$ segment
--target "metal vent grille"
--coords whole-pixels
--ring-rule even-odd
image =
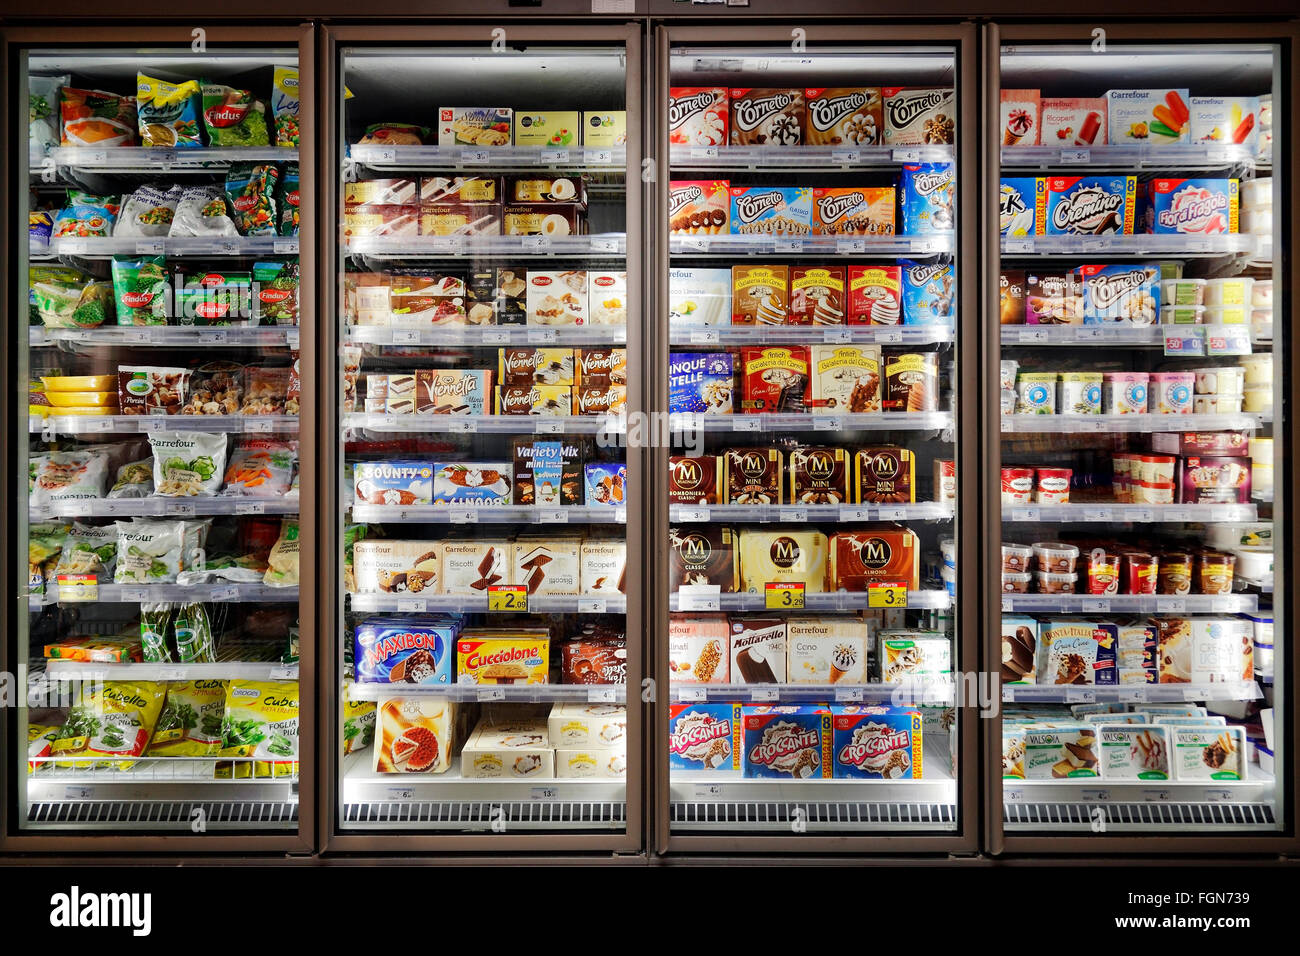
[[[39,826],[73,826],[108,824],[134,829],[182,828],[189,831],[197,820],[202,819],[205,828],[242,829],[281,829],[297,827],[299,806],[295,801],[221,801],[81,801],[32,803],[28,809],[28,824]],[[195,810],[202,810],[202,817],[196,816]]]
[[[929,829],[950,831],[956,827],[956,807],[952,804],[905,802],[815,802],[809,803],[700,801],[672,803],[670,809],[670,818],[673,829],[690,830],[746,829],[791,831],[804,826],[807,831],[874,830],[904,830]]]
[[[1046,831],[1055,830],[1077,830],[1092,831],[1104,825],[1106,829],[1183,831],[1236,829],[1247,830],[1273,829],[1276,821],[1271,804],[1258,803],[1133,802],[1129,803],[1032,802],[1004,804],[1004,824],[1009,828]]]
[[[394,801],[353,803],[343,806],[343,825],[379,828],[407,827],[425,829],[470,830],[507,830],[568,828],[616,830],[626,827],[626,808],[623,802],[595,802],[549,801],[527,802]]]

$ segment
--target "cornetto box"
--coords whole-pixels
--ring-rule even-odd
[[[880,88],[813,88],[804,90],[807,123],[804,133],[804,144],[824,146],[876,146],[882,141],[884,124]]]
[[[832,774],[832,753],[831,710],[825,706],[813,704],[800,706],[786,705],[773,706],[765,705],[744,706],[742,710],[743,732],[742,769],[744,777],[788,779],[830,778]]]
[[[832,707],[832,776],[836,778],[893,779],[922,779],[922,735],[921,716],[917,711],[881,706],[844,705]]]
[[[736,541],[731,528],[710,525],[687,528],[670,528],[670,590],[675,591],[684,585],[718,585],[722,593],[737,592],[739,580]]]
[[[722,456],[672,456],[669,460],[669,504],[722,504],[722,490],[725,486],[725,472]]]
[[[900,526],[888,526],[877,528],[835,533],[830,540],[826,590],[867,591],[869,584],[895,582],[906,584],[910,590],[919,589],[919,563],[917,559],[918,542],[916,536],[909,530]]]
[[[737,703],[692,703],[669,705],[669,763],[672,770],[704,770],[722,773],[734,773],[739,772],[742,729],[741,705]]]

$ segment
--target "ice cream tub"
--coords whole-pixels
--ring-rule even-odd
[[[1033,468],[1023,467],[1003,467],[1001,473],[1002,505],[1021,505],[1030,503],[1032,499],[1035,472]]]
[[[1068,573],[1038,572],[1037,577],[1038,593],[1074,593],[1077,587],[1078,573]]]
[[[1207,280],[1204,304],[1208,306],[1243,306],[1251,303],[1255,279],[1247,276],[1234,276]]]
[[[1127,594],[1156,594],[1159,561],[1157,557],[1148,553],[1136,552],[1129,552],[1122,555],[1127,579]]]
[[[1273,308],[1273,280],[1256,279],[1252,282],[1250,301],[1251,305],[1256,308]]]
[[[1019,363],[1013,360],[1002,360],[1000,363],[1000,386],[1002,390],[1014,389],[1016,385],[1017,372],[1019,367]]]
[[[950,595],[956,595],[956,569],[945,565],[940,570],[940,575],[946,592]]]
[[[1066,573],[1073,573],[1076,569],[1076,564],[1080,555],[1080,549],[1076,546],[1060,542],[1035,542],[1032,547],[1039,572]]]
[[[1274,549],[1270,546],[1258,545],[1254,546],[1242,545],[1231,550],[1237,559],[1236,573],[1243,578],[1253,581],[1260,581],[1272,574],[1274,562]]]
[[[1190,552],[1166,551],[1160,554],[1157,578],[1157,589],[1159,594],[1184,595],[1191,593],[1192,575],[1192,556]]]
[[[1203,279],[1165,279],[1160,282],[1162,305],[1192,306],[1205,304],[1207,280]]]
[[[954,538],[941,538],[939,543],[941,555],[945,566],[952,568],[956,568],[956,543]]]
[[[1243,401],[1243,395],[1195,395],[1193,405],[1193,413],[1198,414],[1238,414],[1242,411]]]
[[[1088,593],[1096,595],[1111,595],[1119,593],[1120,571],[1121,560],[1119,555],[1107,554],[1103,551],[1098,550],[1089,555],[1087,572],[1088,578]]]
[[[1195,394],[1200,395],[1240,395],[1245,385],[1245,370],[1239,366],[1221,366],[1194,370],[1195,380]]]
[[[1197,555],[1195,576],[1202,594],[1232,594],[1236,556],[1226,552],[1204,552]]]
[[[1248,305],[1225,305],[1223,306],[1206,306],[1204,314],[1204,322],[1208,325],[1242,325],[1247,324],[1251,310]]]
[[[1243,209],[1250,209],[1271,208],[1273,203],[1272,177],[1258,177],[1257,178],[1243,181],[1240,186],[1240,201]]]
[[[1033,550],[1031,546],[1004,542],[1001,547],[1002,561],[1002,566],[1004,573],[1023,573],[1029,570],[1033,556]]]
[[[1058,377],[1057,373],[1017,373],[1017,395],[1016,414],[1056,414],[1056,386]]]
[[[1038,504],[1068,504],[1072,469],[1064,468],[1041,467],[1036,470],[1036,486],[1035,497]]]
[[[1105,414],[1145,414],[1148,410],[1148,395],[1149,373],[1141,372],[1109,372],[1103,374],[1102,401]]]
[[[1271,386],[1264,387],[1247,387],[1243,394],[1243,411],[1252,414],[1264,414],[1271,413],[1273,409],[1273,390]]]
[[[1149,396],[1149,410],[1156,414],[1191,414],[1195,377],[1193,372],[1157,372],[1150,375]]]
[[[1205,323],[1205,306],[1180,305],[1170,306],[1161,306],[1160,313],[1160,325],[1201,325]]]
[[[1273,383],[1272,369],[1273,365],[1273,356],[1269,353],[1257,353],[1240,357],[1238,363],[1245,371],[1244,384],[1245,388],[1265,386],[1271,387]]]
[[[1002,592],[1007,593],[1029,593],[1033,576],[1030,572],[1018,573],[1003,572],[1002,577]]]
[[[1247,764],[1245,753],[1246,742],[1244,729],[1239,726],[1174,726],[1169,729],[1173,739],[1175,778],[1181,780],[1205,780],[1228,781],[1246,780]]]
[[[1242,233],[1265,236],[1272,234],[1274,222],[1273,212],[1271,208],[1252,209],[1243,213],[1241,217],[1240,229]]]
[[[1097,372],[1060,372],[1060,392],[1059,407],[1063,414],[1102,414],[1102,400],[1103,373]]]

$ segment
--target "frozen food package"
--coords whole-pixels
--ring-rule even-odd
[[[185,402],[178,412],[184,415],[232,415],[238,413],[241,406],[244,388],[243,383],[244,371],[240,363],[218,360],[201,365],[190,377],[185,392]]]
[[[254,287],[252,325],[294,326],[298,324],[299,310],[299,264],[297,258],[281,261],[255,262],[253,271]]]
[[[281,181],[277,201],[279,218],[278,223],[278,233],[283,236],[298,236],[300,228],[300,167],[296,164],[288,164],[285,168]]]
[[[72,80],[68,74],[50,76],[32,75],[28,77],[29,108],[28,113],[28,134],[29,164],[33,167],[39,167],[50,149],[60,145],[59,116],[59,92]]]
[[[55,574],[94,574],[103,583],[110,583],[116,562],[117,540],[116,529],[111,526],[98,526],[74,522],[72,529],[67,533],[55,569]]]
[[[246,325],[252,310],[252,275],[247,272],[227,272],[214,269],[181,273],[177,283],[174,313],[178,325]]]
[[[221,489],[227,453],[227,435],[220,433],[159,431],[150,433],[148,437],[153,454],[155,494],[165,497],[211,496]]]
[[[162,708],[167,686],[163,683],[110,681],[85,685],[88,689],[78,703],[72,707],[51,748],[58,767],[88,769],[93,766],[129,769],[135,761],[125,758],[138,757],[144,753]],[[88,758],[112,758],[105,760],[94,760]]]
[[[225,182],[225,192],[232,208],[235,221],[240,233],[246,236],[274,235],[276,231],[275,189],[279,179],[279,168],[273,165],[235,164],[230,167]]]
[[[342,729],[342,749],[344,756],[371,747],[374,742],[377,709],[374,701],[354,699],[352,693],[353,683],[345,682],[343,687],[341,705]]]
[[[202,100],[199,81],[187,80],[175,83],[141,74],[137,75],[137,107],[141,143],[147,147],[197,148],[202,146],[200,119]]]
[[[413,124],[389,122],[372,124],[367,127],[357,145],[379,145],[392,146],[423,145],[430,135],[430,128]]]
[[[166,188],[147,184],[138,188],[124,200],[114,231],[114,237],[163,237],[168,235],[173,223],[178,205],[184,191],[182,186],[174,185]]]
[[[79,270],[61,266],[33,264],[29,267],[29,300],[41,322],[47,328],[95,328],[104,324],[113,315],[113,289],[111,283],[97,280]]]
[[[204,757],[215,755],[220,748],[222,740],[222,723],[225,710],[228,680],[201,679],[192,681],[168,682],[166,702],[162,709],[146,752],[147,756]]]
[[[70,452],[50,452],[37,470],[35,483],[30,492],[30,506],[37,508],[45,507],[54,501],[74,499],[95,499],[103,497],[106,489],[108,473],[108,457],[92,450]]]
[[[299,85],[299,72],[297,67],[275,66],[271,96],[271,105],[275,129],[275,146],[296,149],[299,145],[299,114],[300,110]]]
[[[295,681],[269,681],[231,680],[228,687],[225,712],[223,716],[221,757],[255,758],[251,763],[244,759],[226,768],[218,767],[218,776],[251,777],[297,776],[298,770],[299,728],[299,684]]]
[[[206,83],[201,88],[203,119],[209,145],[213,147],[249,147],[270,145],[265,115],[266,105],[251,92],[218,84]]]
[[[182,663],[215,663],[215,643],[213,627],[205,606],[198,602],[187,602],[179,606],[172,621],[172,628],[178,661]]]
[[[94,147],[98,148],[135,145],[137,137],[137,108],[135,95],[122,96],[107,92],[79,89],[64,86],[59,93],[60,115],[62,126],[61,145],[67,147]]]
[[[114,575],[114,584],[154,584],[175,583],[177,576],[183,568],[183,551],[185,547],[185,523],[181,521],[160,521],[144,519],[115,522],[118,536],[117,563]]]
[[[73,194],[69,196],[69,204],[55,216],[51,235],[53,239],[72,238],[103,238],[112,234],[120,208],[116,202],[109,206],[104,198]]]
[[[224,494],[257,497],[274,497],[286,494],[289,489],[298,452],[298,442],[259,437],[242,438],[230,459],[230,464],[226,472]]]
[[[246,369],[246,383],[244,401],[239,414],[244,415],[280,415],[287,414],[285,408],[292,371],[289,367],[259,367]]]
[[[28,725],[28,773],[35,773],[47,767],[50,762],[47,758],[51,756],[53,743],[58,737],[60,726],[34,723]]]
[[[442,773],[450,768],[454,746],[455,706],[443,697],[383,697],[377,704],[374,736],[375,740],[374,769],[376,773]]]
[[[139,498],[147,497],[153,494],[153,481],[152,458],[124,464],[117,469],[115,480],[106,497],[110,499]]]
[[[168,640],[176,605],[168,602],[141,602],[139,616],[140,635],[143,661],[153,663],[172,663],[173,659]]]
[[[126,257],[115,257],[111,265],[118,326],[166,325],[171,309],[171,289],[163,256],[145,256],[140,258]]]
[[[216,185],[186,186],[180,195],[168,235],[172,237],[211,236],[238,236],[238,231],[231,216],[225,195],[221,187]]]
[[[283,519],[280,535],[272,549],[268,561],[268,567],[263,583],[273,587],[297,587],[299,583],[300,564],[299,559],[299,521],[296,516]]]

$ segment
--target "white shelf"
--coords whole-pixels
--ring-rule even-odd
[[[246,162],[297,162],[300,156],[298,148],[261,147],[208,147],[184,149],[153,147],[118,147],[98,149],[93,147],[56,147],[49,151],[48,158],[56,166],[92,171],[119,173],[137,171],[168,173],[215,171],[227,169],[231,164]]]
[[[905,683],[835,684],[671,684],[670,699],[672,703],[683,703],[711,701],[766,703],[801,703],[806,702],[859,703],[907,706],[918,706],[922,704],[953,705],[955,693],[953,681],[930,678]]]
[[[614,523],[625,524],[627,520],[627,508],[614,506],[571,506],[543,507],[520,505],[475,506],[471,503],[413,506],[403,506],[364,504],[352,504],[352,520],[359,522],[448,523],[468,524],[483,523],[555,524]]]
[[[1003,237],[1001,241],[1002,254],[1009,257],[1032,256],[1176,256],[1180,258],[1225,256],[1255,253],[1259,237],[1246,234],[1200,236],[1139,234],[1135,235],[1100,235],[1094,236],[1052,235],[1032,237]]]
[[[626,684],[573,684],[467,685],[461,684],[439,685],[414,685],[402,683],[353,683],[348,690],[348,699],[355,701],[376,701],[382,696],[428,696],[463,702],[484,702],[503,701],[509,703],[540,702],[572,702],[625,704],[627,697]]]
[[[430,595],[412,596],[408,594],[365,593],[349,595],[352,610],[359,612],[395,611],[405,613],[447,612],[454,613],[488,613],[486,595]],[[603,597],[563,595],[529,595],[527,613],[595,613],[626,614],[627,596],[619,594]]]
[[[97,602],[102,603],[214,602],[229,603],[297,603],[300,590],[296,587],[271,587],[263,584],[218,582],[190,585],[166,584],[140,585],[114,584],[99,584]],[[41,607],[59,603],[56,584],[44,595],[28,594],[29,607]]]
[[[603,147],[561,146],[501,146],[489,147],[425,145],[406,146],[351,145],[348,149],[350,160],[358,165],[386,169],[452,169],[462,171],[487,170],[506,168],[540,168],[589,169],[600,172],[622,172],[627,163],[625,146]]]
[[[722,522],[739,521],[749,523],[785,522],[790,523],[848,523],[864,521],[891,521],[952,520],[955,511],[950,504],[935,502],[920,502],[907,504],[784,505],[669,505],[669,521],[682,523],[715,521]]]
[[[1037,346],[1088,345],[1127,346],[1163,346],[1166,329],[1186,327],[1154,325],[1142,326],[1114,323],[1103,325],[1029,325],[1001,326],[1001,340],[1003,345],[1033,345]]]
[[[1256,814],[1254,819],[1230,813],[1227,807],[1236,804],[1272,805],[1276,791],[1276,779],[1251,763],[1244,781],[1192,780],[1116,780],[1103,777],[1043,780],[1002,779],[1002,787],[1008,832],[1091,832],[1095,820],[1093,812],[1100,807],[1109,807],[1113,816],[1107,820],[1107,831],[1165,831],[1174,836],[1192,832],[1272,831],[1275,827]]]
[[[1257,520],[1257,507],[1249,504],[1170,504],[1166,505],[1091,503],[1069,503],[1063,504],[1003,507],[1003,520],[1009,522],[1076,523],[1106,523],[1129,522],[1133,523],[1244,522]]]
[[[1221,431],[1257,430],[1265,419],[1262,415],[1244,414],[1192,414],[1064,415],[1004,415],[1001,419],[1001,432],[1006,433],[1050,433],[1063,434],[1096,433]]]
[[[675,145],[670,147],[670,164],[675,169],[787,169],[791,168],[824,170],[881,167],[894,167],[906,163],[953,163],[954,147],[946,145],[893,147],[889,146],[782,146],[760,145],[704,147]]]
[[[1126,169],[1218,169],[1239,166],[1254,166],[1253,150],[1239,144],[1180,144],[1155,147],[1142,144],[1125,145],[1103,145],[1087,147],[1065,146],[1003,146],[1001,150],[1001,164],[1004,169],[1029,168],[1043,169],[1056,168],[1075,168],[1122,167]]]
[[[242,679],[295,681],[299,679],[299,665],[274,662],[243,662],[187,663],[183,664],[131,662],[118,663],[59,660],[47,660],[45,670],[48,679],[59,681],[106,680],[177,681]]]
[[[674,346],[798,344],[900,344],[915,346],[955,341],[955,329],[950,325],[904,326],[723,326],[673,326],[670,331],[670,344]]]
[[[30,433],[77,434],[176,431],[222,433],[297,433],[299,426],[299,417],[289,415],[265,416],[141,415],[62,416],[56,415],[29,418]]]
[[[626,326],[585,325],[550,328],[519,326],[446,326],[422,329],[405,329],[371,326],[352,326],[345,330],[343,337],[345,342],[353,344],[439,346],[506,346],[537,345],[584,346],[623,345],[627,339]]]
[[[246,347],[268,347],[287,346],[296,350],[300,343],[300,329],[295,326],[206,326],[168,325],[139,327],[103,327],[92,329],[40,329],[39,339],[35,328],[31,332],[30,343],[33,347],[46,344],[65,343],[94,347],[150,346],[188,348],[219,346]]]
[[[158,255],[171,257],[186,256],[202,257],[211,256],[251,257],[271,255],[299,255],[299,237],[268,236],[238,237],[141,238],[137,237],[61,238],[51,240],[51,251],[58,256],[72,256],[89,259],[106,259],[121,255]]]
[[[1221,613],[1255,613],[1258,609],[1258,596],[1249,594],[1202,595],[1140,595],[1034,594],[1002,593],[1001,608],[1004,613],[1017,612],[1107,613],[1120,612],[1167,614]]]
[[[397,415],[354,413],[347,413],[342,416],[343,427],[379,432],[402,433],[473,433],[478,432],[500,434],[623,434],[627,428],[625,419],[606,415],[594,416],[472,415]]]
[[[899,803],[908,804],[950,804],[956,801],[956,784],[947,767],[946,754],[940,757],[939,749],[923,745],[922,778],[895,780],[853,778],[812,778],[797,780],[790,778],[746,778],[738,771],[729,772],[672,770],[670,774],[670,799],[675,804],[774,804],[785,810],[808,803],[829,803],[843,808],[853,804]],[[757,822],[722,823],[721,828],[743,830],[754,828],[773,829],[772,823],[789,833],[790,821],[781,814],[772,814],[767,827]],[[674,819],[673,829],[706,829],[701,825],[684,825]],[[886,820],[866,825],[873,829],[888,828]]]
[[[204,496],[178,497],[151,497],[140,498],[100,499],[72,499],[55,501],[46,509],[29,509],[29,521],[41,521],[62,517],[135,517],[213,515],[248,515],[269,514],[290,515],[299,513],[299,497]]]
[[[840,236],[821,236],[783,237],[763,235],[670,236],[669,253],[679,256],[728,256],[815,255],[819,257],[838,255],[892,257],[949,254],[953,251],[954,241],[951,233],[940,233],[924,236],[871,236],[852,238]]]
[[[620,232],[601,235],[575,235],[554,237],[538,236],[475,236],[471,237],[417,236],[391,236],[357,237],[346,241],[345,254],[388,258],[576,257],[603,257],[620,258],[626,255],[626,236]]]
[[[703,415],[692,413],[670,413],[670,429],[675,432],[688,431],[727,432],[756,432],[769,435],[787,431],[926,431],[947,429],[953,427],[953,415],[948,412],[924,412],[902,413],[888,413],[830,415],[810,413],[776,413],[717,415]]]
[[[1254,680],[1204,684],[1177,683],[1138,684],[1095,686],[1037,684],[1033,685],[1002,685],[1002,698],[1004,702],[1030,702],[1081,703],[1104,702],[1137,703],[1165,703],[1213,700],[1255,700],[1263,696]]]
[[[853,611],[869,608],[869,593],[835,591],[831,592],[805,592],[805,608],[790,610],[792,614],[839,611]],[[774,614],[784,613],[780,610],[766,608],[765,595],[742,592],[719,594],[719,611],[764,611]],[[909,590],[907,608],[914,609],[946,609],[952,607],[953,599],[945,590],[935,589]],[[670,611],[679,611],[679,596],[677,592],[670,592]]]

